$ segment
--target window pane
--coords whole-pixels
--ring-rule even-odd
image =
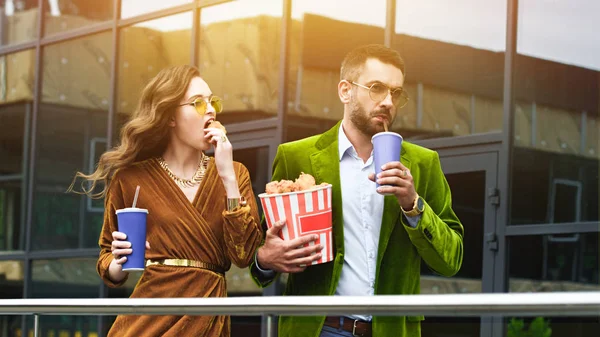
[[[45,15],[44,34],[49,35],[59,33],[73,29],[91,25],[101,22],[113,19],[113,0],[98,1],[80,0],[55,0],[53,1],[48,1],[45,7]]]
[[[599,247],[600,233],[580,233],[574,234],[528,236],[511,237],[509,241],[510,257],[510,292],[541,292],[564,291],[600,291]]]
[[[459,136],[482,133],[497,132],[502,131],[503,99],[503,81],[507,0],[497,0],[485,2],[474,0],[464,0],[449,2],[441,0],[418,2],[399,0],[396,6],[396,28],[392,46],[400,52],[406,63],[406,74],[405,85],[410,97],[409,105],[400,110],[393,127],[406,138],[434,138]]]
[[[91,173],[99,157],[105,150],[107,131],[107,120],[111,55],[111,33],[105,33],[46,47],[43,52],[43,60],[44,70],[42,88],[42,101],[38,118],[38,135],[32,241],[32,249],[57,249],[85,247],[96,247],[102,220],[102,203],[92,202],[89,198],[73,193],[64,193],[71,183],[76,171]]]
[[[7,45],[34,40],[37,38],[38,30],[38,0],[22,0],[18,1],[12,0],[0,0],[0,6],[2,18],[0,22],[0,31],[3,31],[0,35],[0,45]]]
[[[600,291],[599,249],[600,233],[579,233],[575,234],[528,236],[509,237],[509,286],[510,292],[563,292],[586,291]],[[579,337],[596,335],[600,327],[600,323],[597,317],[551,317],[545,318],[552,330],[552,336],[570,336]],[[534,318],[524,318],[526,330]],[[509,327],[516,327],[516,323],[511,323],[509,318]],[[537,318],[539,322],[543,318]]]
[[[23,297],[23,281],[24,265],[22,261],[10,261],[0,261],[0,299],[18,299]],[[20,335],[21,329],[21,316],[13,316],[15,315],[4,316],[0,315],[0,336],[16,336]]]
[[[599,154],[598,147],[600,95],[600,40],[595,33],[600,27],[595,14],[600,11],[600,2],[592,0],[581,0],[574,7],[570,1],[561,0],[557,1],[523,1],[519,3],[515,89],[516,100],[514,130],[515,158],[512,169],[512,191],[511,224],[552,223],[598,220],[598,170]],[[561,25],[548,25],[547,22],[561,22]],[[525,195],[532,195],[536,198],[521,198]]]
[[[31,298],[99,298],[101,281],[95,269],[96,263],[96,258],[75,258],[73,259],[42,260],[32,261],[32,273]],[[98,325],[98,318],[94,316],[54,316],[44,315],[40,317],[41,336],[90,336],[89,332],[97,335]]]
[[[190,64],[192,12],[179,14],[145,22],[121,29],[120,34],[119,57],[118,101],[115,132],[114,137],[118,136],[120,128],[133,112],[138,102],[142,90],[153,76],[157,74],[162,69],[173,65]]]
[[[452,207],[463,224],[465,232],[470,234],[464,236],[464,251],[469,253],[464,255],[462,267],[454,277],[443,277],[431,270],[423,260],[421,264],[421,294],[475,293],[482,293],[482,288],[484,236],[486,181],[486,171],[476,171],[474,172],[445,174],[452,193]],[[424,336],[441,336],[447,331],[451,331],[458,336],[480,336],[480,317],[428,317],[422,326]]]
[[[282,2],[278,0],[255,1],[249,0],[240,0],[209,7],[201,11],[201,26],[199,54],[200,72],[214,94],[222,97],[224,101],[224,111],[219,118],[225,123],[230,123],[272,117],[277,113],[278,92],[280,33]]]
[[[310,1],[292,1],[292,15],[293,21],[291,29],[288,99],[288,121],[287,140],[295,140],[323,132],[335,124],[343,116],[343,106],[340,102],[337,92],[337,86],[340,79],[340,66],[345,54],[355,47],[363,44],[384,42],[384,30],[386,14],[386,0],[370,1],[367,7],[361,0],[343,1],[326,1],[310,0]]]
[[[512,224],[516,225],[586,221],[598,221],[598,160],[584,157],[566,157],[562,154],[522,147],[516,147],[513,156],[513,172],[512,185],[513,197]]]
[[[122,0],[121,7],[121,18],[127,18],[136,16],[176,6],[185,4],[192,3],[193,0],[171,0],[167,1],[161,0]]]
[[[25,127],[31,113],[33,96],[32,92],[34,75],[34,50],[29,50],[0,57],[0,75],[3,79],[0,83],[0,175],[19,175],[23,173],[23,166],[25,141],[29,139],[28,131]]]
[[[0,182],[0,251],[13,250],[23,250],[24,210],[24,191],[23,180],[10,181]]]
[[[236,149],[238,144],[232,139],[234,148],[233,155],[235,160],[245,165],[249,172],[252,182],[253,191],[255,195],[257,204],[259,208],[259,217],[263,216],[261,204],[258,195],[264,192],[267,181],[269,165],[268,161],[269,151],[269,147],[265,147],[241,149]],[[250,277],[250,274],[247,269],[241,269],[232,264],[230,271],[226,272],[228,292],[228,296],[256,295],[260,295],[261,291]]]
[[[99,292],[101,281],[96,271],[96,258],[73,258],[71,259],[37,260],[32,262],[32,285],[31,298],[94,298],[99,297]]]

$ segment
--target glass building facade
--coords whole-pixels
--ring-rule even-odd
[[[406,61],[406,89],[411,101],[400,111],[393,127],[404,139],[438,151],[453,194],[453,207],[465,226],[465,259],[457,276],[444,279],[422,268],[421,293],[600,291],[599,149],[600,72],[599,1],[493,0],[424,1],[390,0],[174,0],[1,0],[0,5],[0,298],[120,298],[129,296],[138,278],[132,277],[124,288],[105,288],[95,271],[104,202],[65,192],[76,170],[90,172],[101,154],[118,143],[120,128],[136,107],[142,86],[163,67],[179,64],[197,65],[213,92],[224,98],[225,110],[221,118],[234,148],[234,158],[249,167],[256,195],[264,191],[278,144],[326,131],[342,117],[343,108],[337,96],[340,61],[351,48],[366,43],[383,43],[399,51]],[[427,317],[423,324],[423,336],[504,336],[512,318],[473,318]],[[42,336],[105,336],[114,317],[42,316]],[[549,317],[552,336],[595,336],[600,328],[598,317]],[[229,296],[280,295],[285,276],[264,292],[253,284],[247,271],[234,268],[227,273]],[[0,337],[27,336],[32,330],[32,317],[0,316]],[[232,317],[232,336],[261,336],[265,322],[258,317]]]

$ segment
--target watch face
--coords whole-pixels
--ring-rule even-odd
[[[422,198],[420,196],[417,201],[417,209],[421,212],[425,211],[424,210],[424,202]]]

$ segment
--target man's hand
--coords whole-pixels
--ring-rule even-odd
[[[258,249],[257,256],[258,264],[261,269],[268,269],[283,273],[295,273],[304,271],[307,266],[322,257],[320,252],[323,248],[322,244],[304,247],[305,244],[318,239],[318,235],[308,235],[296,238],[292,240],[286,241],[280,238],[278,234],[285,224],[285,218],[280,221],[275,223],[266,233],[265,244]]]
[[[408,169],[400,162],[397,161],[384,164],[382,170],[376,178],[374,172],[369,175],[370,180],[376,182],[380,185],[390,185],[388,186],[380,186],[377,190],[378,193],[393,194],[397,197],[398,201],[402,208],[406,211],[412,210],[417,194],[414,185],[413,177]]]

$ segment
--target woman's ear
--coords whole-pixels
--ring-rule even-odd
[[[350,103],[351,99],[352,90],[352,86],[348,81],[344,80],[343,80],[338,83],[338,93],[340,100],[343,104],[347,104]]]
[[[175,119],[174,116],[171,116],[169,119],[169,123],[167,124],[171,127],[175,127],[176,125]]]

